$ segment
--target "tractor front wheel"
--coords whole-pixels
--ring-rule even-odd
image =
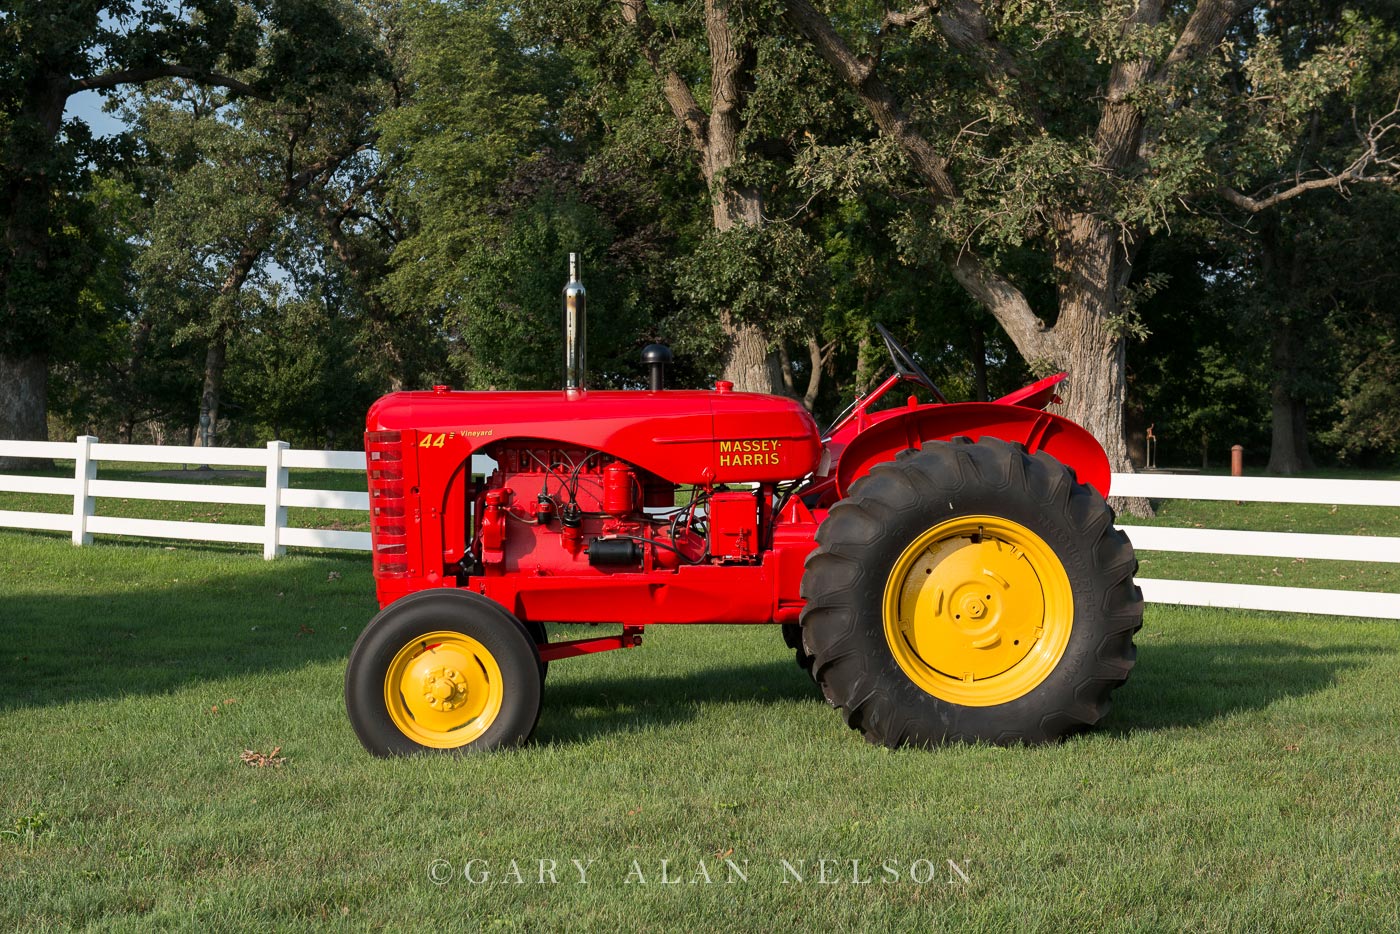
[[[378,756],[408,755],[424,752],[459,752],[489,750],[522,744],[531,735],[540,713],[542,669],[535,641],[518,619],[493,601],[469,592],[446,589],[416,592],[386,607],[364,630],[351,652],[345,680],[345,705],[355,732],[366,749]]]
[[[548,636],[544,623],[533,621],[521,621],[526,630],[536,645],[537,653],[548,644]],[[541,660],[539,664],[541,683],[547,678],[549,663]]]
[[[813,672],[827,698],[868,741],[893,747],[959,741],[1005,744],[1047,742],[1096,723],[1107,713],[1110,693],[1125,681],[1135,661],[1133,635],[1141,626],[1142,600],[1133,578],[1137,563],[1129,539],[1114,526],[1113,512],[1094,488],[1076,482],[1072,470],[1045,454],[1028,455],[1021,446],[987,438],[977,443],[962,438],[931,443],[875,467],[828,513],[803,579],[802,643],[814,658]]]

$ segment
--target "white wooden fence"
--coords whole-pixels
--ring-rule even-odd
[[[1162,499],[1185,499],[1308,504],[1384,506],[1400,508],[1400,481],[1323,480],[1147,474],[1114,474],[1112,480],[1113,495]],[[1173,528],[1154,526],[1125,526],[1136,550],[1391,563],[1400,563],[1400,538],[1365,536]],[[1137,580],[1147,602],[1315,613],[1340,616],[1400,619],[1400,594],[1150,579]]]
[[[370,551],[368,532],[287,527],[288,507],[368,511],[368,493],[290,488],[289,469],[365,471],[363,453],[291,450],[285,442],[270,442],[265,449],[209,448],[105,444],[85,435],[74,442],[0,442],[0,457],[33,457],[74,460],[74,477],[58,478],[0,474],[0,491],[48,494],[72,498],[71,514],[0,511],[0,527],[70,532],[75,545],[91,544],[93,533],[204,541],[262,544],[265,559],[283,554],[287,546]],[[1114,474],[1113,494],[1124,496],[1285,503],[1400,507],[1400,482],[1213,477],[1154,474]],[[1400,563],[1400,538],[1129,526],[1127,531],[1137,550],[1392,563]],[[1328,615],[1400,619],[1400,594],[1152,579],[1139,579],[1146,601],[1158,603],[1318,613]],[[265,520],[259,525],[153,520],[96,515],[95,499],[111,497],[182,502],[262,505]],[[104,461],[254,468],[264,471],[265,483],[255,486],[102,480],[97,466]],[[473,457],[473,472],[486,472],[492,464],[489,458]]]
[[[99,443],[95,437],[81,436],[74,442],[32,442],[0,441],[0,457],[36,457],[72,460],[76,463],[72,479],[0,474],[0,491],[61,495],[73,498],[71,515],[0,510],[0,526],[70,532],[75,545],[91,544],[94,533],[205,541],[262,544],[265,559],[284,554],[287,546],[359,550],[371,550],[370,536],[367,532],[287,527],[288,506],[368,512],[367,492],[292,489],[289,485],[289,469],[299,468],[365,471],[363,453],[291,450],[286,442],[270,442],[265,449],[207,448]],[[96,515],[97,498],[115,498],[264,506],[264,522],[259,525],[155,520]],[[98,464],[104,461],[252,468],[264,471],[265,481],[261,486],[220,485],[201,483],[116,481],[99,479]]]

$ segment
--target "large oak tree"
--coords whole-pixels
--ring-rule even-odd
[[[1149,234],[1165,230],[1175,214],[1199,199],[1221,197],[1247,211],[1259,211],[1307,192],[1365,181],[1383,169],[1383,126],[1371,126],[1346,163],[1303,176],[1265,180],[1265,190],[1246,195],[1234,187],[1248,176],[1232,160],[1256,126],[1229,113],[1243,92],[1227,87],[1226,75],[1249,72],[1272,49],[1267,41],[1244,47],[1237,42],[1259,4],[1253,0],[1096,2],[1072,7],[1050,0],[1014,4],[951,0],[880,13],[845,6],[822,9],[809,0],[785,0],[787,19],[857,96],[885,141],[895,144],[923,191],[905,244],[912,254],[940,258],[965,289],[992,313],[1033,368],[1070,370],[1067,414],[1097,435],[1117,470],[1131,470],[1123,430],[1128,338],[1135,328],[1134,305],[1155,283],[1134,280],[1134,260]],[[1330,73],[1316,64],[1346,57],[1324,46],[1280,72],[1276,93],[1325,93]],[[1053,304],[1035,306],[1023,280],[1011,275],[1011,257],[1037,254],[1056,288]],[[1271,100],[1245,100],[1269,111]]]

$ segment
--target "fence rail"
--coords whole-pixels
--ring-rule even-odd
[[[369,505],[367,492],[290,489],[290,468],[364,471],[364,455],[351,452],[292,451],[285,442],[271,442],[263,449],[209,448],[101,443],[91,436],[83,436],[70,443],[0,441],[0,457],[36,457],[74,460],[74,478],[47,478],[0,474],[0,491],[72,496],[72,515],[0,510],[0,526],[70,532],[75,545],[91,544],[93,533],[262,545],[265,559],[284,554],[287,546],[365,550],[371,547],[369,533],[329,529],[306,529],[287,527],[287,508],[313,508],[367,512]],[[96,515],[96,501],[100,498],[263,506],[265,520],[259,525],[144,519]],[[104,461],[251,468],[263,470],[265,482],[260,486],[105,480],[98,477],[98,464]]]
[[[1249,502],[1400,507],[1400,481],[1378,481],[1227,477],[1157,474],[1113,474],[1112,491],[1116,496]],[[1131,525],[1124,527],[1136,550],[1203,554],[1339,560],[1372,563],[1400,563],[1400,539],[1390,537],[1244,531]],[[1147,602],[1214,607],[1318,613],[1330,615],[1400,619],[1400,594],[1153,579],[1138,579]]]
[[[308,508],[366,512],[369,506],[368,493],[290,488],[287,472],[292,469],[364,471],[363,453],[292,450],[285,442],[270,442],[265,449],[207,448],[102,443],[85,435],[72,442],[0,441],[0,457],[71,459],[75,465],[72,479],[0,474],[0,491],[72,497],[72,515],[0,510],[0,527],[70,532],[75,545],[91,544],[93,533],[262,545],[264,558],[274,558],[292,547],[369,551],[372,546],[368,532],[288,527],[287,508]],[[1212,477],[1156,474],[1114,474],[1113,493],[1118,496],[1251,502],[1400,507],[1400,481],[1382,481]],[[1138,551],[1400,563],[1400,537],[1284,533],[1130,525],[1125,528]],[[1154,579],[1138,580],[1147,602],[1400,619],[1400,594]],[[96,515],[95,502],[101,498],[264,506],[264,522],[258,525],[138,519]],[[104,461],[256,468],[265,471],[262,486],[246,486],[102,480],[97,466]],[[473,458],[472,472],[486,473],[494,462],[480,455]]]

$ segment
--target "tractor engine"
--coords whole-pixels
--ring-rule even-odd
[[[683,565],[755,561],[758,550],[758,506],[755,492],[702,492],[692,488],[677,505],[677,486],[654,474],[598,451],[541,442],[493,446],[485,451],[500,465],[477,492],[472,513],[478,517],[471,553],[478,557],[483,575],[514,574],[534,575],[639,572],[674,569]]]
[[[816,470],[823,449],[814,421],[797,400],[735,392],[722,382],[713,390],[530,392],[453,392],[443,385],[430,392],[398,392],[383,398],[371,409],[366,437],[375,577],[381,605],[427,587],[488,587],[509,580],[521,592],[559,589],[565,576],[587,584],[628,579],[643,593],[656,593],[646,578],[654,572],[659,583],[693,570],[762,565],[772,550],[778,492]],[[483,480],[471,474],[475,455],[490,457],[497,465]],[[523,596],[512,612],[525,613]]]

